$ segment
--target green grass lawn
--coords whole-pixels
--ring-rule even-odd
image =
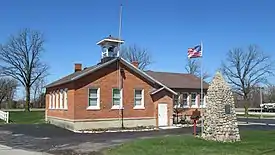
[[[187,135],[162,137],[150,139],[137,140],[129,143],[124,144],[114,148],[105,150],[103,151],[104,155],[275,155],[275,131],[243,131],[241,134],[242,141],[234,143],[223,143],[207,141]]]
[[[28,112],[20,111],[16,111],[14,112],[9,112],[10,114],[10,119],[9,123],[16,124],[35,124],[44,123],[45,114],[44,111],[36,111]],[[1,124],[5,123],[2,120],[1,119]]]

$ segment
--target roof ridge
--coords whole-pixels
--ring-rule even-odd
[[[149,72],[162,73],[176,74],[188,75],[192,75],[194,74],[186,73],[174,72],[160,71],[156,71],[148,70],[144,72]]]

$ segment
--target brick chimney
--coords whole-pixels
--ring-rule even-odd
[[[82,64],[78,63],[75,63],[74,68],[74,70],[75,72],[83,70],[82,69]]]
[[[133,65],[138,68],[139,63],[137,62],[139,61],[132,61],[132,65]]]

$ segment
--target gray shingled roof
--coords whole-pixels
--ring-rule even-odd
[[[108,39],[117,40],[123,40],[118,38],[117,38],[110,35],[104,39]]]
[[[169,88],[192,88],[196,89],[200,88],[200,78],[190,74],[177,73],[165,72],[145,71],[146,76],[148,76],[158,81],[163,85],[167,86]],[[85,75],[88,74],[94,70],[100,69],[102,67],[117,60],[118,59],[113,59],[115,60],[111,60],[108,62],[89,67],[81,71],[75,72],[60,79],[51,83],[45,87],[51,87],[66,83],[72,81]],[[208,85],[205,81],[204,84],[203,88],[208,88]]]
[[[193,74],[180,73],[162,72],[149,71],[145,71],[146,73],[152,77],[165,85],[170,88],[185,88],[196,89],[200,88],[201,80],[201,79],[196,76],[192,75]],[[208,88],[208,83],[204,82],[203,84],[203,88]]]
[[[87,72],[88,71],[92,70],[93,69],[97,66],[99,65],[94,65],[96,66],[87,67],[87,68],[80,71],[75,72],[66,76],[62,78],[47,85],[46,87],[50,87],[59,85],[60,84],[66,83],[70,81],[74,78],[77,77],[77,76]]]

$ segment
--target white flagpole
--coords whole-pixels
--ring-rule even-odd
[[[120,100],[119,112],[121,116],[121,127],[124,128],[124,124],[123,120],[124,122],[123,118],[124,120],[123,116],[124,118],[123,113],[123,96],[121,82],[122,82],[121,80],[120,67],[119,60],[118,62],[118,86],[121,97]],[[119,32],[118,37],[119,41],[122,40],[121,39],[121,35],[122,19],[122,4],[120,5],[119,20],[119,29],[118,34]],[[118,44],[117,58],[118,57],[120,57],[120,43],[121,45],[120,41]]]
[[[121,40],[121,34],[122,20],[122,4],[120,5],[119,20],[119,29],[118,34],[119,32],[118,36],[118,39]],[[121,86],[120,81],[121,83],[120,78],[121,78],[120,71],[120,66],[118,62],[118,83],[119,83],[118,87],[121,92]],[[117,57],[121,56],[120,55],[120,44],[121,44],[119,41],[118,46]]]
[[[119,20],[119,30],[118,39],[121,40],[121,34],[122,20],[122,3],[120,6]],[[117,57],[121,56],[120,55],[120,42],[118,45],[118,50]]]
[[[203,101],[203,67],[202,63],[203,55],[202,56],[203,52],[203,44],[201,40],[201,96],[200,94],[201,99],[199,100]],[[201,136],[203,134],[204,126],[204,111],[202,110],[202,114],[201,129]],[[201,108],[202,109],[203,108],[200,104]],[[201,104],[203,103],[199,103]]]

